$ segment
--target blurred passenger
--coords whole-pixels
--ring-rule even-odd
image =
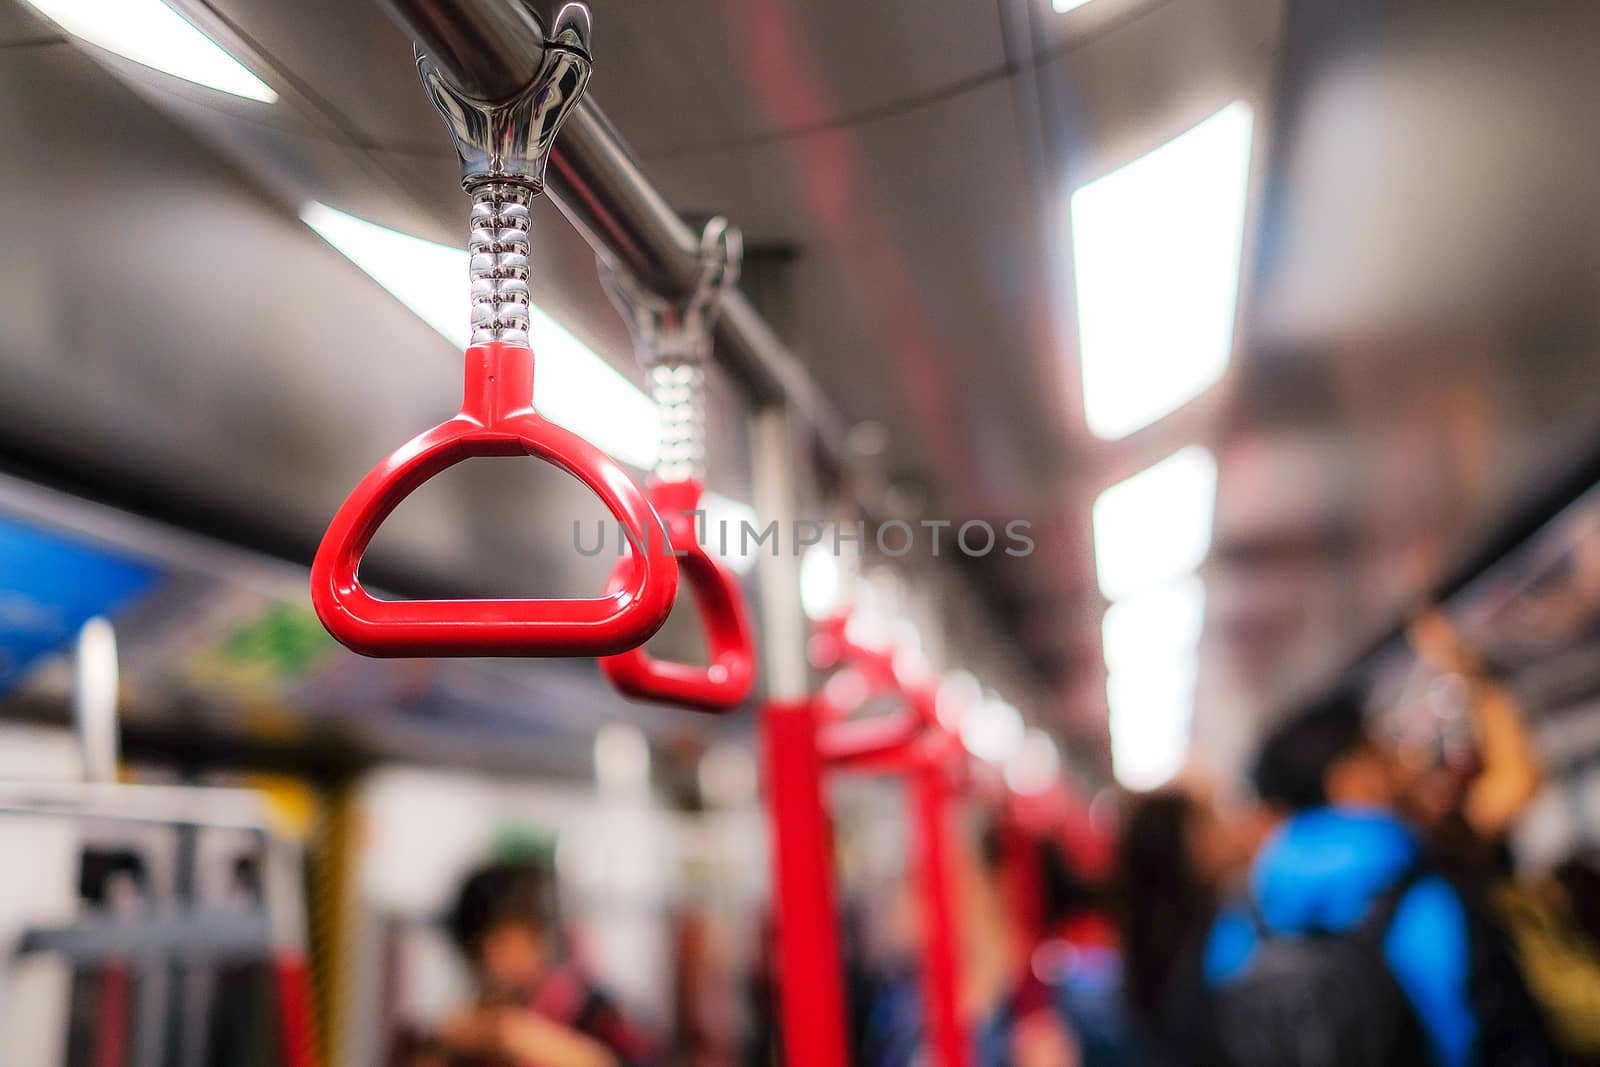
[[[1514,698],[1441,613],[1430,610],[1420,615],[1409,628],[1408,638],[1421,663],[1436,674],[1459,682],[1463,707],[1456,736],[1426,737],[1421,744],[1401,745],[1400,754],[1408,774],[1402,801],[1448,860],[1465,866],[1477,875],[1491,877],[1509,874],[1506,838],[1541,790],[1544,778],[1536,750]]]
[[[1032,973],[1027,952],[1019,953],[998,868],[1000,860],[997,835],[986,830],[979,849],[963,848],[951,850],[960,936],[960,1009],[969,1026],[973,1067],[1081,1067],[1076,1043],[1056,1008],[1052,991]],[[927,912],[913,882],[907,878],[896,888],[872,938],[878,948],[870,1007],[857,1061],[860,1067],[913,1067],[931,1062],[921,955],[927,939]]]
[[[1220,828],[1211,809],[1197,794],[1175,787],[1133,798],[1125,817],[1116,859],[1115,890],[1123,955],[1123,993],[1139,1062],[1155,1065],[1206,1063],[1211,1030],[1197,1019],[1191,1005],[1200,987],[1203,944],[1215,914],[1225,872],[1226,849],[1219,844]]]
[[[772,1067],[780,1039],[777,1002],[775,945],[777,940],[772,913],[768,910],[757,918],[758,934],[753,944],[754,953],[744,984],[744,999],[749,1019],[749,1026],[741,1057],[743,1067]]]
[[[1593,943],[1600,944],[1600,864],[1593,855],[1579,853],[1562,862],[1554,872],[1554,878],[1560,886],[1576,923],[1587,938]]]
[[[1218,1043],[1235,1067],[1322,1067],[1430,1063],[1446,1066],[1555,1063],[1538,1018],[1484,913],[1431,863],[1417,833],[1397,814],[1405,778],[1392,752],[1367,729],[1365,685],[1351,681],[1282,727],[1262,745],[1255,780],[1263,800],[1283,807],[1289,818],[1256,857],[1245,901],[1222,911],[1206,943],[1204,970]]]
[[[707,909],[690,906],[677,915],[674,932],[674,1062],[684,1067],[736,1067],[739,1061],[742,1033],[737,973],[717,917]]]
[[[880,909],[862,901],[871,911],[848,916],[857,924],[852,937],[846,937],[846,991],[850,1002],[852,1049],[856,1060],[864,1067],[915,1067],[921,1059],[926,1038],[920,952],[923,943],[924,909],[908,878],[902,877],[884,888]]]
[[[1575,916],[1574,901],[1559,878],[1549,878],[1526,884],[1508,881],[1495,889],[1495,906],[1508,927],[1517,956],[1519,969],[1544,1015],[1554,1040],[1576,1062],[1600,1065],[1600,945],[1589,936]]]
[[[1441,857],[1469,886],[1476,885],[1504,928],[1520,974],[1562,1050],[1591,1062],[1600,1057],[1600,949],[1586,932],[1560,883],[1548,880],[1528,884],[1515,878],[1508,838],[1541,789],[1544,777],[1535,746],[1513,695],[1439,611],[1423,612],[1409,629],[1410,642],[1420,661],[1443,679],[1453,680],[1460,695],[1462,736],[1453,744],[1434,744],[1431,752],[1402,749],[1412,773],[1407,783],[1407,801],[1433,841]]]
[[[1122,998],[1122,963],[1108,919],[1109,896],[1104,886],[1085,879],[1061,842],[1047,839],[1038,841],[1032,855],[1038,869],[1041,916],[1048,939],[1033,947],[1030,960],[1033,973],[1053,987],[1056,1006],[1077,1041],[1082,1067],[1125,1067],[1135,1059]]]
[[[1069,1032],[1055,1004],[1054,992],[1041,981],[1031,966],[1032,945],[1022,946],[1016,937],[1003,877],[1005,854],[1003,835],[992,823],[983,829],[976,857],[971,850],[961,850],[963,876],[959,898],[963,912],[960,925],[963,935],[962,994],[969,1016],[975,1020],[973,1036],[977,1046],[976,1067],[1080,1067],[1082,1062],[1075,1036]]]
[[[478,995],[446,1019],[431,1041],[416,1048],[406,1066],[495,1067],[634,1067],[646,1061],[645,1045],[608,996],[591,984],[577,969],[559,958],[553,884],[544,869],[535,865],[503,863],[487,866],[470,875],[461,887],[448,921],[451,935],[473,969]]]

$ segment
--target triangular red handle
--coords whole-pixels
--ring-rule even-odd
[[[815,698],[819,722],[817,740],[819,753],[826,764],[860,770],[890,770],[914,764],[939,748],[934,739],[943,733],[935,712],[936,688],[931,685],[919,685],[899,690],[905,705],[890,712],[854,719],[845,718],[849,710],[836,707],[825,696],[825,687]]]
[[[682,573],[695,599],[704,627],[709,664],[702,668],[655,659],[641,647],[602,659],[600,666],[615,688],[627,696],[710,712],[725,712],[737,708],[749,697],[755,678],[754,640],[737,579],[722,563],[707,552],[696,529],[695,514],[703,490],[700,482],[652,482],[648,496],[665,523]],[[612,580],[613,587],[624,578],[625,559]]]
[[[825,764],[880,771],[916,762],[929,729],[938,725],[935,710],[936,686],[928,681],[906,681],[896,668],[893,650],[868,648],[850,637],[850,615],[842,613],[820,621],[812,638],[812,659],[820,665],[855,672],[863,684],[862,703],[885,696],[899,696],[902,706],[888,712],[852,718],[858,707],[841,705],[831,685],[823,685],[812,699],[818,721],[817,746]]]
[[[678,568],[661,521],[640,489],[618,464],[591,443],[540,416],[533,407],[533,354],[527,346],[494,342],[471,346],[466,353],[466,386],[462,409],[455,417],[417,436],[382,462],[359,483],[331,521],[311,567],[311,592],[314,607],[327,630],[344,645],[368,656],[603,656],[640,645],[658,630],[670,613],[677,592]],[[388,601],[370,596],[356,577],[361,557],[382,523],[412,491],[442,470],[472,457],[528,455],[560,467],[586,485],[620,522],[632,548],[602,597],[573,599],[479,599]]]

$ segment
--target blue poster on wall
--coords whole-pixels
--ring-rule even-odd
[[[0,695],[14,687],[37,658],[68,645],[84,621],[99,614],[111,617],[153,586],[160,577],[160,570],[153,564],[96,543],[0,515]]]

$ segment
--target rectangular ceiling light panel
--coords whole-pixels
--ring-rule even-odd
[[[1077,310],[1086,419],[1091,432],[1103,439],[1118,439],[1152,423],[1199,395],[1222,378],[1231,353],[1251,154],[1253,114],[1248,103],[1235,102],[1188,131],[1120,169],[1076,190],[1070,198],[1077,295]]]
[[[1192,656],[1198,647],[1204,623],[1205,597],[1203,581],[1192,574],[1166,586],[1117,601],[1106,610],[1102,625],[1103,656],[1108,670],[1140,669],[1149,662]]]
[[[97,47],[181,79],[244,98],[270,104],[278,98],[275,92],[229,53],[162,0],[26,0],[32,7],[73,35]]]
[[[1188,756],[1197,667],[1194,656],[1184,657],[1163,657],[1135,669],[1118,669],[1109,676],[1107,686],[1113,772],[1121,785],[1132,790],[1151,790],[1166,783],[1181,770]]]
[[[1216,462],[1207,448],[1191,445],[1101,493],[1091,509],[1098,583],[1104,596],[1112,601],[1162,586],[1194,571],[1204,560],[1210,548],[1217,476]]]

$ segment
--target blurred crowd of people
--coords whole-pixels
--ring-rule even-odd
[[[1365,679],[1350,677],[1288,716],[1259,745],[1246,789],[1228,788],[1189,774],[1157,792],[1124,797],[1111,861],[1096,869],[1049,836],[1027,837],[991,814],[957,854],[962,1011],[969,1024],[972,1067],[1347,1067],[1600,1065],[1600,871],[1580,855],[1536,876],[1517,875],[1509,836],[1545,784],[1533,746],[1509,693],[1438,615],[1417,622],[1411,636],[1422,669],[1455,684],[1460,721],[1438,716],[1421,728]],[[769,950],[749,978],[744,1040],[678,1021],[676,1040],[650,1041],[561,951],[549,878],[531,866],[496,865],[468,878],[447,925],[479,982],[477,997],[426,1035],[409,1035],[396,1060],[405,1067],[538,1064],[542,1067],[756,1067],[780,1062]],[[916,892],[908,881],[846,902],[846,984],[855,1067],[915,1067],[936,1062],[926,1038],[920,968],[925,932]]]
[[[1509,693],[1439,615],[1416,622],[1410,635],[1422,669],[1458,684],[1461,721],[1418,730],[1401,707],[1386,707],[1369,679],[1350,677],[1289,717],[1258,747],[1248,800],[1220,803],[1216,792],[1188,781],[1134,801],[1121,830],[1118,896],[1131,1062],[1161,1065],[1354,1064],[1525,1065],[1600,1063],[1600,925],[1595,924],[1595,868],[1580,855],[1538,876],[1518,877],[1509,838],[1544,784],[1534,747]]]

